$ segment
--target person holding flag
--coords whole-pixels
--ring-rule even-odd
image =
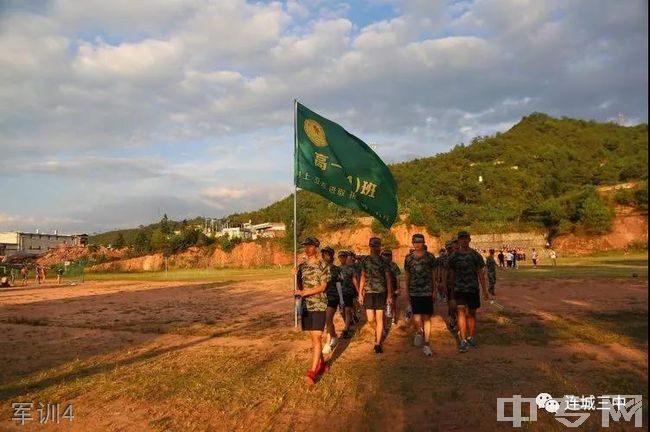
[[[324,360],[322,353],[322,337],[326,320],[327,296],[325,292],[330,278],[330,267],[318,257],[317,252],[319,241],[313,237],[307,237],[302,243],[307,259],[298,266],[296,278],[298,284],[296,294],[303,300],[300,314],[302,330],[309,333],[312,346],[312,364],[305,377],[306,383],[315,384],[318,376],[327,371],[328,367]]]

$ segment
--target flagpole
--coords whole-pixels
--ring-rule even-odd
[[[295,171],[297,167],[297,100],[294,98],[294,178],[293,223],[293,241],[294,263],[294,299],[297,291],[297,276],[298,278],[297,269],[297,190],[296,173]],[[298,311],[296,307],[296,301],[294,300],[294,327],[298,328]]]

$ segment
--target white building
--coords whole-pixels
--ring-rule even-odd
[[[286,225],[283,223],[269,222],[257,224],[251,226],[254,232],[254,238],[260,237],[263,238],[268,238],[283,237],[286,232]]]
[[[88,237],[86,234],[62,235],[55,232],[50,234],[46,233],[28,233],[15,231],[13,232],[0,232],[0,255],[9,256],[18,253],[41,253],[62,246],[79,246],[86,245],[88,241]]]
[[[253,232],[251,229],[243,227],[234,227],[230,228],[224,228],[219,232],[219,236],[227,236],[232,239],[235,238],[239,238],[243,240],[249,239],[253,239]]]

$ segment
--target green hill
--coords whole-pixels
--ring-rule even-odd
[[[446,153],[396,164],[390,166],[398,184],[399,213],[407,216],[406,222],[425,226],[431,234],[447,234],[464,227],[474,232],[502,232],[535,229],[547,231],[552,235],[578,230],[590,233],[606,232],[610,228],[615,202],[647,210],[648,142],[648,124],[626,127],[615,124],[565,118],[557,119],[541,113],[532,113],[506,132],[490,136],[476,137],[469,145],[459,144]],[[298,225],[299,234],[334,229],[355,224],[362,213],[339,207],[312,193],[301,191],[298,195],[299,204]],[[228,215],[229,223],[246,222],[282,221],[292,230],[293,199],[289,196],[257,211]],[[141,243],[160,229],[159,223],[133,230],[121,230],[127,244]],[[597,186],[635,181],[637,188],[616,193],[610,199],[596,192]],[[91,237],[91,243],[106,243],[115,241],[119,230]],[[167,221],[177,229],[180,222]],[[383,232],[379,224],[373,224],[377,231]],[[288,247],[293,236],[286,236]],[[150,241],[154,249],[157,241]]]
[[[389,166],[398,184],[399,214],[408,214],[407,222],[423,225],[433,234],[449,233],[463,227],[476,232],[500,232],[525,229],[544,229],[554,234],[579,229],[594,233],[608,231],[612,215],[612,202],[607,202],[594,190],[597,186],[632,181],[640,182],[638,188],[626,197],[628,202],[647,209],[648,124],[629,127],[608,123],[553,117],[533,112],[505,133],[475,138],[470,145],[457,145],[449,152]],[[331,228],[354,223],[354,217],[363,214],[336,207],[313,193],[299,192],[299,231]],[[248,221],[281,220],[291,226],[292,200],[290,196],[263,209],[229,216],[231,220]]]

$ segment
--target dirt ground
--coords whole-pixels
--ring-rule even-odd
[[[485,431],[512,429],[509,424],[496,422],[497,397],[533,397],[544,391],[558,398],[563,395],[642,394],[644,399],[644,430],[648,424],[647,395],[648,374],[647,279],[560,279],[502,280],[496,291],[504,311],[486,305],[479,311],[478,338],[481,347],[459,355],[455,338],[446,330],[443,320],[446,308],[437,305],[432,342],[434,357],[426,358],[412,343],[412,330],[394,326],[386,339],[384,355],[372,353],[371,332],[364,326],[333,352],[331,371],[311,388],[301,380],[308,367],[309,346],[305,336],[293,328],[292,281],[288,278],[254,282],[88,282],[74,286],[31,286],[0,290],[0,430],[148,431],[295,430]],[[72,404],[74,419],[39,424],[37,403],[51,403]],[[525,430],[567,430],[548,413],[540,410],[537,422],[524,425]],[[12,420],[14,402],[33,402],[32,419],[23,426]],[[600,412],[595,412],[579,430],[598,430]],[[631,423],[618,422],[610,430],[633,430]]]

